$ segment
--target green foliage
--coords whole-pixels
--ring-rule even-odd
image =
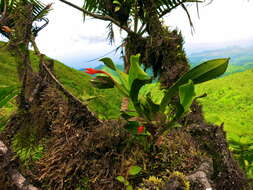
[[[33,133],[28,133],[28,130],[25,130],[20,133],[16,134],[12,140],[12,148],[13,150],[18,156],[22,162],[27,163],[30,161],[35,161],[41,158],[42,157],[44,148],[43,145],[38,143],[36,139],[36,135],[32,134]],[[25,135],[23,134],[25,131]]]
[[[216,49],[198,52],[199,53],[194,53],[190,55],[189,56],[190,65],[193,67],[197,65],[201,62],[203,62],[210,59],[214,59],[220,57],[220,55],[231,58],[230,63],[226,72],[221,76],[226,76],[230,75],[234,73],[246,71],[247,70],[253,68],[253,57],[252,53],[253,49],[252,47],[242,47],[244,48],[238,47],[236,47],[232,46],[234,47],[229,47],[220,49]]]
[[[47,6],[37,0],[27,0],[23,1],[17,0],[0,0],[0,7],[1,17],[5,18],[5,23],[1,23],[4,25],[9,27],[10,28],[14,27],[15,23],[15,19],[14,21],[13,16],[17,11],[17,9],[20,9],[20,5],[24,6],[29,5],[33,6],[32,7],[32,21],[40,21],[44,20],[47,24],[47,20],[44,18],[48,13],[50,9],[50,6]],[[36,36],[37,32],[42,28],[40,28],[35,25],[34,25],[32,29],[32,31]],[[8,38],[10,37],[10,34],[0,28],[0,33]]]
[[[9,101],[11,101],[18,93],[18,88],[15,86],[11,86],[9,87],[0,87],[0,109],[7,105]]]
[[[137,166],[133,166],[128,170],[128,174],[131,175],[137,175],[139,173],[141,173],[139,172],[143,169],[141,167]]]
[[[13,106],[11,102],[16,95],[18,94],[18,90],[17,86],[11,86],[7,87],[0,87],[0,131],[3,130],[4,127],[7,122],[12,110],[13,110]]]
[[[147,24],[149,18],[147,16],[147,11],[145,7],[145,1],[141,0],[85,0],[84,2],[83,8],[89,12],[104,15],[110,16],[111,17],[118,22],[120,27],[129,25],[128,24],[129,19],[134,21],[134,32],[142,35],[143,34],[148,31],[147,27],[141,26],[138,31],[138,23]],[[161,18],[165,15],[169,13],[179,6],[183,8],[184,11],[186,11],[188,17],[191,25],[192,25],[192,22],[186,6],[186,4],[194,3],[198,3],[202,1],[196,0],[155,0],[154,3],[156,13],[159,18]],[[112,42],[113,33],[111,25],[109,23],[109,34],[109,38]],[[84,18],[87,16],[84,14]]]
[[[228,141],[230,145],[230,148],[233,153],[235,157],[239,162],[241,166],[247,173],[248,177],[252,178],[253,180],[253,138],[252,136],[245,133],[244,135],[238,135],[230,133],[229,136]]]
[[[171,98],[177,93],[180,86],[185,84],[190,80],[192,80],[194,84],[198,84],[215,78],[221,75],[226,71],[228,64],[229,59],[214,59],[216,60],[211,60],[203,63],[192,69],[188,72],[183,75],[179,80],[168,89],[161,103],[161,109],[164,110],[166,105],[170,102]]]
[[[127,190],[133,190],[132,184],[131,186],[129,182],[125,177],[121,176],[117,176],[116,179],[117,180],[122,183],[123,183],[126,189]],[[140,173],[142,169],[141,167],[137,166],[132,166],[128,171],[128,175],[134,176]]]
[[[158,136],[163,134],[167,130],[176,124],[177,120],[184,114],[188,112],[194,98],[195,98],[194,85],[200,83],[213,79],[223,74],[227,68],[229,59],[217,59],[208,61],[194,68],[185,74],[174,84],[168,89],[160,90],[159,97],[163,94],[162,100],[160,104],[154,103],[152,99],[152,91],[146,86],[144,93],[140,97],[141,88],[148,84],[151,84],[152,80],[148,74],[144,72],[139,63],[140,55],[138,54],[135,56],[131,56],[130,61],[130,67],[129,74],[126,74],[119,70],[109,58],[105,58],[101,60],[107,66],[118,74],[118,76],[111,75],[102,71],[89,68],[86,72],[92,74],[101,73],[109,77],[111,81],[123,96],[127,97],[133,106],[135,114],[126,111],[122,112],[121,116],[127,120],[128,122],[126,129],[131,129],[129,132],[133,134],[132,129],[137,128],[137,132],[143,131],[145,125],[148,126],[155,122],[161,122],[160,124],[162,128],[155,132]],[[171,102],[172,98],[177,95],[179,95],[179,101],[175,104]],[[173,109],[168,109],[172,107],[176,107],[177,112],[174,116]],[[158,116],[164,119],[157,121]],[[100,83],[95,77],[96,83]],[[104,81],[101,81],[101,85],[104,85]],[[149,131],[145,134],[150,135]],[[94,79],[90,81],[94,83]],[[107,86],[109,88],[109,82]]]

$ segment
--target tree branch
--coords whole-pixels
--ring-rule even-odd
[[[4,9],[2,13],[1,14],[0,24],[4,19],[6,14],[7,6],[7,1],[6,0],[2,1],[4,2]]]
[[[113,18],[107,15],[100,15],[92,13],[72,3],[65,0],[58,0],[80,11],[94,18],[106,21],[109,21],[126,31],[128,33],[134,33],[130,28],[124,25],[121,25],[120,22],[119,22]]]

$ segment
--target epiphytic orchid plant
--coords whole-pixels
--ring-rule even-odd
[[[218,59],[210,60],[199,65],[183,75],[180,79],[169,88],[164,90],[160,90],[161,99],[158,104],[152,95],[152,89],[146,88],[152,84],[152,79],[141,67],[139,61],[140,55],[131,56],[130,62],[131,64],[129,74],[124,73],[118,69],[110,58],[104,58],[100,60],[110,69],[117,73],[118,76],[113,75],[101,70],[86,69],[86,73],[93,74],[101,74],[90,81],[96,87],[102,89],[116,87],[124,96],[128,98],[130,105],[132,103],[134,110],[127,110],[121,111],[121,116],[129,122],[125,127],[132,133],[137,134],[150,135],[155,136],[155,139],[160,136],[173,126],[177,124],[177,121],[189,111],[193,101],[196,96],[194,89],[194,85],[213,79],[223,74],[226,70],[228,65],[229,59]],[[172,101],[172,97],[179,95],[178,102]],[[147,89],[145,93],[141,92],[143,88]]]

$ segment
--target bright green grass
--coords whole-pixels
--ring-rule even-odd
[[[225,129],[228,133],[235,133],[239,135],[248,134],[253,134],[253,97],[252,93],[253,89],[253,69],[239,73],[234,74],[227,77],[221,78],[206,82],[197,86],[197,94],[207,93],[209,95],[199,101],[203,104],[203,109],[206,120],[213,123],[220,124],[224,122]]]

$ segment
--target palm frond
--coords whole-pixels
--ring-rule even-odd
[[[114,23],[110,22],[107,27],[108,30],[108,34],[107,39],[108,39],[110,44],[113,44],[114,42],[115,37],[114,39],[115,34],[114,36],[113,24]]]
[[[10,86],[8,87],[0,87],[0,108],[4,107],[7,103],[8,105],[8,102],[12,100],[18,93],[18,89],[17,86]]]
[[[1,21],[0,25],[3,26],[7,26],[10,28],[11,28],[15,25],[15,21],[16,20],[12,19],[12,14],[13,16],[20,5],[26,6],[27,5],[31,5],[32,7],[32,21],[38,21],[36,22],[44,21],[44,23],[41,28],[36,25],[34,26],[32,30],[35,35],[43,28],[47,25],[48,21],[45,17],[48,13],[50,10],[50,5],[46,5],[42,3],[38,0],[0,0],[0,15]],[[0,33],[6,37],[8,38],[9,36],[9,34],[4,31],[1,29],[0,28]]]
[[[179,6],[184,6],[185,8],[185,5],[183,4],[190,3],[198,3],[203,1],[197,0],[158,0],[157,2],[156,0],[157,6],[157,12],[160,18],[169,13],[173,10]]]

